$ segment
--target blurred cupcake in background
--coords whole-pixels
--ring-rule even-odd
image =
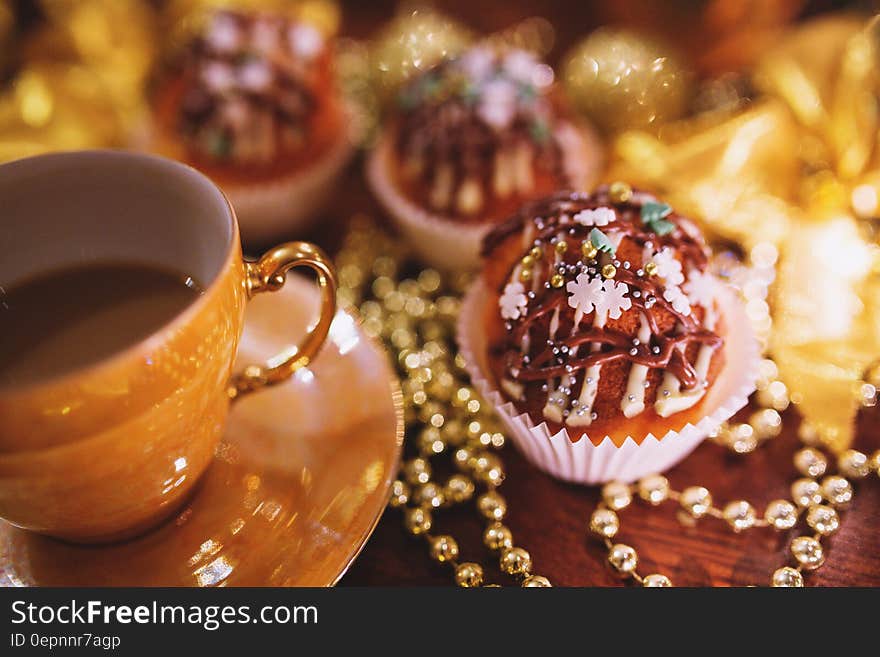
[[[422,259],[444,269],[468,269],[478,266],[481,239],[494,225],[511,215],[522,203],[560,189],[587,189],[597,177],[602,159],[602,149],[591,128],[575,118],[554,83],[554,71],[526,50],[480,44],[410,80],[401,91],[368,161],[368,179],[375,194]]]
[[[152,99],[153,114],[145,144],[152,151],[189,163],[213,178],[229,196],[238,216],[244,241],[256,243],[295,233],[319,212],[340,172],[352,154],[354,139],[351,117],[335,80],[333,43],[318,28],[306,22],[275,15],[222,10],[211,13],[185,45],[157,74]]]

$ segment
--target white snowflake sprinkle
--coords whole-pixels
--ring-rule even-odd
[[[715,277],[710,273],[693,269],[689,272],[688,281],[683,285],[683,289],[686,293],[691,304],[706,308],[710,308],[714,302],[717,291],[717,283]]]
[[[257,60],[245,64],[239,69],[238,73],[239,83],[243,89],[255,92],[259,92],[267,90],[273,82],[273,74],[270,68],[265,62]]]
[[[459,66],[470,80],[477,83],[481,82],[487,78],[493,73],[495,65],[495,55],[492,49],[487,46],[477,46],[466,52],[459,60]]]
[[[206,38],[208,45],[214,50],[219,53],[227,53],[235,51],[239,47],[241,40],[241,32],[234,18],[230,16],[222,14],[218,14],[214,18],[207,33]]]
[[[233,69],[229,64],[213,61],[204,65],[201,71],[201,77],[203,82],[210,92],[215,93],[222,93],[232,88],[235,83],[235,74]]]
[[[516,89],[511,82],[499,78],[487,83],[482,92],[478,110],[478,114],[486,124],[498,130],[506,129],[514,119],[517,109]]]
[[[674,310],[686,316],[691,315],[691,307],[688,298],[678,286],[667,286],[663,293],[663,298],[671,304]]]
[[[533,84],[537,73],[537,68],[539,64],[535,56],[530,52],[523,50],[516,49],[511,51],[504,57],[503,64],[504,72],[512,79],[523,84]]]
[[[506,285],[504,292],[499,300],[499,305],[501,309],[501,316],[505,319],[515,320],[526,314],[527,300],[523,285],[517,281]]]
[[[674,251],[670,247],[665,247],[651,258],[657,267],[657,275],[664,280],[667,286],[680,286],[684,281],[681,263],[676,259]]]
[[[324,46],[324,38],[320,31],[314,27],[303,23],[292,26],[288,33],[288,37],[290,45],[294,53],[306,59],[312,59],[318,55],[322,50]]]
[[[614,221],[616,217],[614,210],[608,207],[599,207],[601,208],[583,210],[577,213],[574,217],[574,221],[585,226],[596,226],[598,227],[605,226]]]
[[[609,279],[604,281],[603,288],[604,293],[597,307],[597,312],[607,312],[607,316],[613,319],[619,319],[624,311],[629,310],[632,306],[631,300],[627,295],[629,290],[628,285]]]
[[[568,301],[568,305],[581,313],[581,314],[586,315],[593,311],[599,301],[604,293],[602,281],[597,277],[591,279],[588,274],[582,273],[577,276],[575,280],[567,283],[566,289],[569,294]]]

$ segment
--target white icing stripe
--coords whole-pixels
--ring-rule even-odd
[[[644,409],[645,383],[649,369],[647,366],[634,363],[631,367],[625,392],[621,402],[621,408],[625,417],[631,418],[641,413]],[[651,336],[650,328],[647,317],[640,313],[641,323],[637,338],[648,347]]]
[[[547,401],[542,411],[543,416],[549,420],[558,423],[562,423],[563,419],[563,409],[568,403],[568,396],[561,392],[560,388],[566,387],[566,381],[568,377],[561,377],[559,388],[556,388],[554,379],[548,379],[547,383],[548,393]],[[554,341],[559,327],[560,307],[557,307],[554,311],[548,329],[548,338]],[[554,253],[554,270],[561,260],[561,257],[559,253]],[[564,236],[561,233],[558,237],[563,240]],[[563,401],[560,405],[559,401]]]
[[[575,412],[570,414],[566,423],[571,426],[589,426],[592,422],[592,407],[598,391],[598,386],[601,369],[601,365],[594,365],[586,369],[578,401],[578,406]],[[598,329],[604,327],[607,317],[605,313],[595,312],[593,326]],[[597,351],[602,347],[597,343],[591,343],[591,351]]]
[[[521,193],[528,193],[533,189],[534,185],[532,162],[532,151],[530,147],[527,143],[522,143],[516,148],[515,155],[515,170],[516,188]]]
[[[507,198],[514,191],[515,175],[513,171],[513,156],[509,153],[509,149],[499,149],[495,156],[493,176],[493,187],[496,195],[500,198]],[[526,245],[530,244],[530,239]]]
[[[706,379],[711,362],[715,349],[709,345],[703,345],[699,351],[695,365],[695,369],[701,385]],[[714,307],[705,308],[704,325],[709,330],[714,330],[717,319]]]
[[[550,339],[554,339],[559,327],[560,309],[558,306],[554,311],[550,321],[549,330],[549,335]]]
[[[662,417],[666,417],[692,407],[705,395],[706,387],[703,385],[715,350],[709,345],[705,345],[700,348],[694,368],[698,378],[698,383],[692,390],[681,392],[679,379],[667,371],[658,392],[654,410]],[[714,327],[715,318],[713,313],[707,309],[707,317],[705,323],[710,330]],[[663,392],[668,391],[668,395]]]
[[[531,248],[533,240],[534,232],[534,224],[531,222],[527,222],[525,229],[523,232],[523,249],[528,250]]]
[[[524,400],[524,389],[523,385],[508,378],[501,379],[501,387],[511,398],[518,400]]]

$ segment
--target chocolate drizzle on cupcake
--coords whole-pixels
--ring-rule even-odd
[[[602,187],[593,194],[560,193],[529,205],[486,237],[483,254],[490,259],[504,257],[505,245],[518,242],[521,253],[498,288],[500,321],[504,322],[503,340],[489,347],[501,364],[500,387],[516,402],[538,402],[545,420],[578,428],[619,415],[632,419],[650,407],[662,418],[692,407],[703,397],[719,364],[723,341],[716,330],[719,320],[715,302],[718,282],[707,270],[707,253],[697,227],[648,194]]]
[[[424,191],[423,205],[443,214],[464,217],[477,216],[494,200],[533,198],[538,177],[551,178],[555,187],[568,185],[564,151],[559,142],[570,137],[571,126],[560,119],[560,110],[550,93],[554,76],[552,70],[526,51],[481,45],[422,74],[403,89],[398,98],[399,116],[395,146],[404,182],[418,184]]]
[[[179,127],[189,147],[197,153],[214,160],[242,164],[266,165],[281,155],[302,148],[307,138],[307,123],[316,107],[316,90],[327,50],[325,40],[317,29],[307,24],[269,15],[218,11],[211,16],[204,29],[185,54],[182,64],[184,90],[179,109]]]

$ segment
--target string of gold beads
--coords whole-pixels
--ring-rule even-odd
[[[460,544],[453,536],[436,532],[435,514],[454,506],[473,502],[477,513],[484,521],[483,544],[497,561],[499,570],[525,587],[551,587],[549,580],[535,573],[529,551],[515,545],[512,532],[503,522],[507,513],[507,502],[498,490],[504,479],[504,464],[496,452],[506,442],[490,409],[470,386],[453,343],[454,324],[464,279],[445,280],[436,270],[422,270],[416,278],[400,279],[399,272],[404,256],[399,246],[364,219],[356,219],[337,258],[340,282],[340,301],[359,310],[365,332],[383,341],[395,359],[401,379],[408,446],[419,454],[403,462],[398,480],[393,481],[389,505],[402,511],[404,527],[409,534],[426,542],[430,559],[451,569],[455,583],[462,587],[486,586],[484,566],[476,561],[462,561]],[[445,457],[454,473],[441,482],[432,466],[432,459]],[[538,246],[523,259],[523,273],[542,255]]]
[[[665,476],[657,474],[645,477],[630,485],[619,482],[608,483],[602,488],[600,501],[590,518],[589,532],[605,543],[609,566],[623,578],[632,578],[644,586],[672,586],[669,578],[659,574],[640,576],[637,571],[638,555],[636,549],[626,544],[614,542],[620,530],[621,525],[618,513],[630,506],[634,498],[655,507],[667,502],[676,503],[692,522],[708,516],[724,521],[735,534],[752,528],[769,527],[779,531],[791,530],[802,517],[812,533],[795,537],[788,546],[793,565],[780,566],[771,576],[770,584],[775,587],[799,587],[804,585],[803,573],[815,570],[825,564],[826,552],[822,540],[836,533],[840,526],[840,513],[852,500],[855,491],[849,479],[863,479],[873,472],[880,478],[880,449],[869,456],[857,450],[847,450],[837,458],[837,475],[824,476],[829,464],[825,454],[811,445],[796,451],[793,460],[800,477],[791,484],[791,499],[772,500],[766,507],[763,516],[759,516],[754,506],[746,500],[734,500],[720,507],[715,505],[710,491],[702,486],[691,486],[679,491],[673,490]]]

